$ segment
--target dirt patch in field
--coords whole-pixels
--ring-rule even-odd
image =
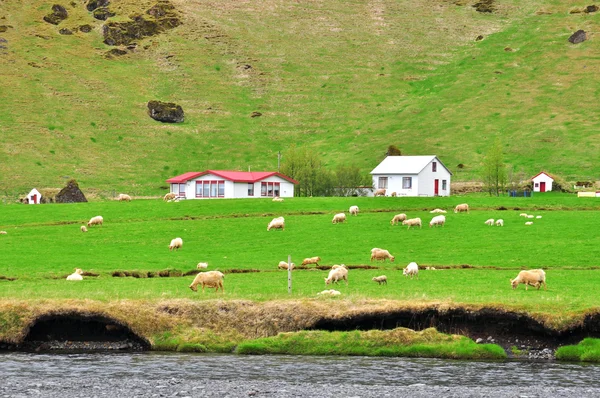
[[[18,279],[18,278],[13,277],[9,277],[1,275],[0,276],[0,280],[14,281]]]

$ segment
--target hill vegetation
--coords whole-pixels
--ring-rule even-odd
[[[593,162],[600,148],[594,77],[600,66],[593,31],[597,31],[600,13],[586,9],[587,4],[574,1],[509,0],[315,1],[264,0],[259,2],[175,0],[157,2],[166,9],[156,12],[157,1],[61,1],[69,16],[56,25],[45,21],[57,2],[1,0],[0,7],[0,183],[2,196],[24,195],[31,187],[63,187],[68,178],[75,178],[86,193],[107,196],[120,190],[134,195],[158,195],[164,193],[165,179],[184,172],[208,169],[272,170],[277,168],[277,152],[287,152],[294,144],[318,154],[328,168],[351,164],[367,174],[384,156],[389,144],[399,147],[404,155],[436,154],[454,174],[454,181],[479,180],[482,157],[497,137],[502,141],[506,161],[516,174],[528,178],[543,169],[566,180],[598,180],[600,166]],[[153,100],[177,103],[185,111],[184,123],[160,123],[148,116],[147,103]],[[139,20],[148,31],[128,42],[105,38],[105,25],[125,27]],[[576,45],[567,42],[570,35],[580,28],[588,32],[588,40]],[[100,21],[89,3],[108,3]]]

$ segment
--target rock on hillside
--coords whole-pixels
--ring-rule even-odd
[[[180,123],[184,121],[184,112],[181,106],[174,103],[167,103],[159,101],[149,101],[147,106],[150,117],[158,121],[170,123]]]
[[[68,17],[68,12],[63,6],[56,4],[52,6],[52,13],[47,15],[43,17],[44,21],[45,21],[52,24],[57,25],[61,22]]]
[[[87,200],[82,192],[79,187],[75,179],[71,179],[67,184],[68,185],[58,193],[55,198],[56,203],[70,203],[87,202]]]

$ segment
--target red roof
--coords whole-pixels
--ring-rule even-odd
[[[235,182],[245,182],[252,183],[263,180],[272,176],[277,176],[294,184],[298,183],[297,181],[278,172],[251,172],[233,171],[211,170],[207,170],[203,172],[189,172],[166,180],[167,183],[183,183],[207,174],[211,174]]]
[[[542,172],[539,173],[532,177],[531,180],[532,180],[541,175],[544,174],[549,177],[553,180],[555,179],[547,173],[542,171]]]

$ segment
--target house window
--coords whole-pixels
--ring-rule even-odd
[[[388,177],[379,177],[378,184],[378,189],[387,189],[388,187]]]
[[[268,197],[270,197],[279,196],[280,190],[280,183],[276,182],[261,182],[261,196]]]
[[[447,190],[447,180],[442,180],[442,190]]]
[[[185,197],[185,190],[186,184],[179,184],[179,191],[178,189],[179,193],[178,196]]]
[[[203,187],[202,181],[196,181],[196,193],[195,195],[197,198],[202,197],[202,193]]]
[[[432,172],[436,172],[437,170],[437,162],[432,162]]]
[[[208,198],[213,197],[224,197],[224,180],[218,181],[196,181],[196,197]]]
[[[402,185],[403,189],[411,189],[412,187],[412,177],[403,177],[402,181]]]
[[[254,196],[254,184],[252,183],[248,183],[248,196]]]
[[[218,196],[220,197],[224,197],[224,181],[218,181]]]
[[[276,183],[278,182],[274,183],[274,189],[273,187],[274,196],[280,196],[280,183]]]
[[[535,186],[536,188],[539,187],[539,183],[535,183]]]
[[[203,197],[210,197],[210,186],[209,181],[204,181],[203,184]]]

